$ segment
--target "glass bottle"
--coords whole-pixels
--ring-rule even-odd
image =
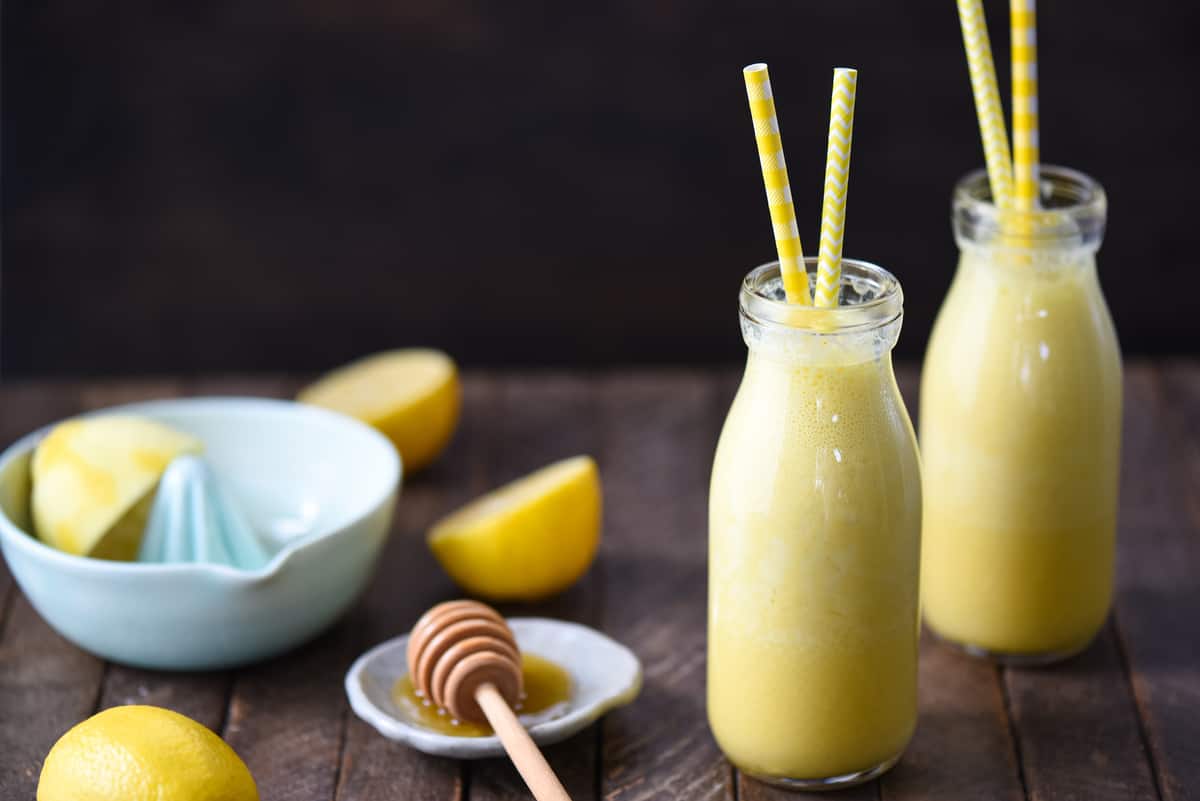
[[[1000,213],[992,203],[984,172],[968,174],[955,188],[952,223],[962,259],[932,334],[923,369],[920,422],[925,488],[922,601],[926,623],[936,634],[975,653],[1019,664],[1055,661],[1083,649],[1101,628],[1110,607],[1113,583],[1122,395],[1121,361],[1114,327],[1097,279],[1095,256],[1104,232],[1106,205],[1103,189],[1090,177],[1067,168],[1042,167],[1042,211]]]
[[[710,495],[707,717],[718,743],[731,762],[751,776],[797,790],[846,786],[874,778],[896,763],[916,724],[918,594],[921,482],[914,432],[894,378],[891,354],[902,324],[902,293],[898,281],[880,266],[844,259],[841,306],[829,309],[785,303],[776,262],[761,266],[746,276],[740,294],[740,325],[749,350],[745,373],[721,434],[714,462]]]

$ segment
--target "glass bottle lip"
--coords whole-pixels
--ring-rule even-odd
[[[903,313],[903,294],[899,280],[887,270],[872,263],[855,259],[842,258],[841,303],[835,307],[820,307],[788,303],[783,292],[778,261],[767,262],[750,271],[744,278],[739,295],[739,310],[745,318],[760,325],[772,325],[824,335],[847,333],[860,333],[883,327],[901,318]],[[817,259],[811,256],[804,259],[810,287],[816,285]]]
[[[1105,230],[1107,201],[1103,187],[1094,179],[1079,171],[1055,165],[1041,165],[1039,169],[1041,208],[1033,211],[1002,210],[994,204],[986,169],[976,169],[960,179],[954,189],[952,199],[952,219],[955,237],[960,247],[975,247],[1000,244],[1005,228],[1021,230],[1019,241],[1010,237],[1003,243],[1005,247],[1026,249],[1082,247],[1094,250],[1099,248]]]

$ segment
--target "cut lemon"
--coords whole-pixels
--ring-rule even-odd
[[[436,458],[448,443],[457,424],[461,402],[461,392],[456,365],[448,355],[439,351],[424,349],[406,349],[386,352],[367,357],[335,370],[300,392],[297,399],[301,402],[326,408],[346,414],[376,428],[391,440],[401,455],[405,471],[415,472]]]
[[[430,549],[451,578],[470,594],[493,600],[539,600],[566,589],[585,573],[595,556],[600,537],[602,494],[596,462],[586,455],[557,462],[485,495],[441,520],[431,529],[428,539]]]
[[[169,710],[151,706],[130,705],[108,708],[70,729],[53,745],[43,765],[37,790],[37,801],[256,801],[259,797],[254,781],[244,762],[220,737],[196,721]]]
[[[46,544],[71,554],[129,561],[136,558],[156,484],[171,461],[179,455],[202,451],[200,440],[151,420],[113,415],[70,420],[56,426],[37,446],[32,461],[32,510],[36,533]]]

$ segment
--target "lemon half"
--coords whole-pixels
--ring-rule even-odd
[[[37,790],[37,801],[259,801],[256,786],[247,766],[225,742],[209,729],[185,716],[163,708],[137,705],[112,707],[97,714],[68,730],[52,747],[44,762]]]
[[[140,418],[114,415],[69,420],[56,426],[36,447],[31,466],[33,523],[38,537],[51,546],[71,554],[130,561],[136,557],[153,497],[153,491],[170,462],[179,455],[203,450],[198,439],[156,422]]]
[[[493,600],[538,600],[564,590],[583,575],[595,557],[601,532],[602,492],[596,462],[588,456],[579,456],[550,465],[481,497],[436,523],[429,533],[428,543],[436,558],[454,581],[471,594]]]
[[[400,453],[405,471],[415,472],[433,460],[447,445],[457,424],[461,403],[461,392],[456,365],[447,354],[429,349],[406,349],[385,352],[364,358],[333,371],[299,393],[297,399],[301,402],[326,408],[346,414],[376,428],[391,440]]]

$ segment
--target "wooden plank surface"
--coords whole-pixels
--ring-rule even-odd
[[[598,403],[593,382],[577,376],[556,374],[552,376],[505,376],[488,413],[486,440],[488,487],[504,483],[557,460],[583,454],[599,457],[602,445]],[[546,756],[574,801],[594,801],[598,796],[599,726],[595,726],[580,735],[545,750]],[[544,616],[566,619],[602,629],[602,570],[596,567],[571,589],[556,598],[533,604],[502,604],[501,611],[508,616]],[[508,760],[494,759],[470,764],[470,798],[474,801],[496,801],[527,796],[526,786]],[[600,465],[602,484],[610,473],[603,464]],[[610,496],[607,509],[615,502]]]
[[[104,663],[67,642],[47,625],[20,592],[10,592],[0,636],[0,799],[34,799],[37,780],[45,754],[61,734],[94,711],[104,670]],[[34,429],[79,411],[80,396],[77,385],[51,382],[43,384],[26,383],[5,385],[0,392],[0,433],[5,445]]]
[[[468,499],[484,481],[484,440],[496,395],[495,380],[474,376],[464,382],[461,423],[447,451],[425,471],[404,478],[393,527],[377,573],[359,609],[355,611],[358,653],[407,632],[426,608],[456,595],[455,587],[439,568],[424,543],[425,533],[433,522]],[[339,801],[371,801],[394,798],[411,798],[423,801],[460,801],[465,798],[467,767],[455,761],[430,757],[379,736],[374,728],[350,714],[336,797]]]
[[[888,801],[1020,801],[1025,798],[998,673],[994,666],[966,655],[927,636],[922,638],[919,671],[920,715],[914,739],[896,767],[881,779],[882,798]]]
[[[603,546],[606,632],[630,646],[643,661],[646,683],[636,704],[611,714],[605,721],[601,791],[608,801],[673,798],[694,800],[733,798],[732,774],[708,731],[704,705],[707,515],[707,489],[713,451],[726,408],[720,408],[713,381],[695,373],[611,375],[601,385],[605,467],[609,488],[607,538]]]
[[[1124,450],[1118,562],[1118,594],[1115,617],[1158,786],[1166,801],[1200,800],[1200,578],[1200,504],[1196,491],[1200,481],[1200,365],[1174,363],[1160,371],[1144,366],[1127,367],[1125,389]]]
[[[707,482],[715,440],[740,371],[715,372],[639,371],[601,375],[476,373],[466,377],[463,425],[445,457],[422,474],[407,477],[394,528],[376,577],[360,605],[329,633],[282,658],[230,673],[170,674],[105,665],[54,634],[0,571],[0,798],[32,798],[41,759],[58,734],[99,707],[132,702],[167,705],[222,731],[251,767],[265,799],[378,801],[399,797],[440,801],[492,800],[527,797],[520,779],[506,762],[459,763],[427,757],[384,739],[348,712],[340,680],[351,659],[368,646],[406,631],[421,609],[458,593],[434,562],[422,540],[431,522],[479,493],[555,459],[586,451],[597,456],[605,485],[607,518],[600,559],[582,583],[543,604],[504,606],[507,614],[545,614],[595,625],[635,648],[646,668],[646,685],[637,703],[548,753],[576,799],[735,798],[763,801],[795,797],[738,776],[721,757],[707,729],[703,701]],[[1113,622],[1085,655],[1053,669],[1030,671],[1000,670],[931,641],[922,641],[921,723],[905,758],[883,780],[838,796],[849,799],[987,799],[1010,800],[1200,799],[1200,582],[1200,376],[1200,364],[1187,362],[1128,368],[1117,603]],[[298,382],[280,377],[28,383],[0,385],[0,436],[5,443],[42,424],[81,410],[152,397],[201,394],[291,395]],[[915,417],[917,372],[902,366],[898,380]]]
[[[1068,801],[1106,798],[1152,801],[1157,795],[1139,730],[1139,723],[1130,687],[1121,664],[1110,625],[1106,627],[1088,649],[1079,656],[1058,665],[1041,669],[1006,669],[1005,679],[1028,795],[1031,801]]]

